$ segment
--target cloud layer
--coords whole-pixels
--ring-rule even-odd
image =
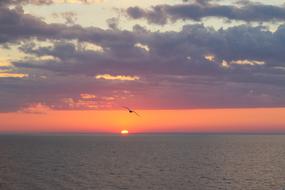
[[[247,24],[234,26],[227,29],[215,29],[199,24],[184,25],[180,31],[151,31],[137,24],[130,31],[116,28],[106,29],[70,24],[50,24],[41,19],[30,14],[25,13],[21,7],[10,8],[6,5],[15,1],[3,1],[0,7],[0,44],[7,49],[17,47],[17,51],[26,56],[19,59],[11,59],[12,65],[0,65],[0,103],[2,112],[17,111],[36,112],[35,108],[54,109],[115,109],[123,105],[128,105],[143,108],[161,109],[166,108],[249,107],[276,107],[285,106],[285,54],[285,25],[280,24],[274,32],[261,26],[254,26]],[[253,21],[250,15],[245,12],[260,11],[265,14],[254,12],[250,14],[258,15],[254,21],[266,22],[273,19],[283,19],[282,7],[272,13],[268,10],[274,6],[246,3],[239,7],[218,5],[204,1],[193,3],[187,3],[179,5],[156,6],[150,12],[139,8],[128,8],[127,13],[134,18],[147,18],[151,23],[164,24],[169,19],[173,20],[190,18],[194,20],[199,20],[204,17],[223,15],[226,19]],[[50,1],[26,1],[30,3],[50,3]],[[196,6],[195,11],[187,11]],[[179,10],[183,8],[185,12]]]
[[[174,5],[166,5],[168,4],[154,6],[150,9],[144,9],[137,6],[135,7],[129,7],[126,11],[129,16],[134,19],[146,19],[150,23],[162,25],[166,24],[169,21],[185,20],[189,19],[190,20],[199,21],[204,18],[214,17],[226,19],[231,20],[237,20],[249,22],[263,22],[283,20],[285,19],[285,7],[283,6],[266,5],[258,3],[252,3],[248,1],[241,1],[240,4],[234,5],[223,5],[209,2],[205,1],[196,1],[193,3],[186,3]]]

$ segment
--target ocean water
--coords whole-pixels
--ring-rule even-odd
[[[43,135],[25,136],[1,135],[0,140],[0,190],[86,190],[90,189],[107,190],[146,190],[150,189],[159,190],[279,190],[285,189],[285,136],[281,135],[162,135],[100,136],[85,135],[71,136],[53,136]]]

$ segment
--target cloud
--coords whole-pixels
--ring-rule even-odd
[[[108,25],[109,28],[114,30],[118,30],[119,28],[119,18],[115,17],[113,17],[106,20],[106,21]]]
[[[213,3],[206,1],[195,1],[192,3],[187,3],[172,5],[160,5],[154,6],[150,9],[143,9],[139,7],[129,7],[126,11],[127,15],[131,18],[136,19],[146,19],[150,23],[162,25],[166,24],[170,20],[171,21],[184,20],[190,19],[189,20],[199,21],[204,18],[214,17],[227,19],[232,20],[237,20],[249,22],[253,21],[256,22],[265,22],[277,20],[281,21],[285,19],[285,7],[281,6],[267,5],[259,3],[240,3],[240,5],[225,5]]]
[[[97,96],[93,94],[80,94],[80,97],[83,99],[95,99]]]
[[[3,59],[5,60],[0,60],[0,67],[7,67],[11,66],[11,64],[9,60],[7,60]]]
[[[104,36],[110,38],[116,38],[116,32],[111,30],[107,31],[100,28],[96,27],[83,28],[82,26],[78,25],[54,24],[48,24],[41,19],[30,14],[25,14],[21,8],[9,8],[0,6],[0,28],[1,32],[0,37],[0,44],[11,43],[18,41],[25,40],[33,38],[42,39],[71,39],[69,40],[75,39],[86,42],[91,41],[101,41]]]
[[[250,62],[253,64],[243,64],[250,65],[265,62],[267,63],[265,67],[274,66],[282,66],[285,57],[282,51],[285,47],[283,42],[285,33],[283,24],[278,28],[276,32],[271,32],[261,27],[253,27],[244,25],[223,29],[217,30],[199,25],[185,25],[182,31],[178,32],[171,32],[159,33],[146,31],[142,34],[136,31],[112,31],[108,30],[96,33],[96,29],[86,28],[82,28],[80,32],[73,34],[74,38],[88,41],[78,43],[68,40],[69,36],[67,34],[67,40],[60,41],[56,41],[47,47],[35,47],[28,45],[23,45],[20,49],[27,54],[31,54],[35,57],[53,57],[53,60],[48,60],[38,61],[33,58],[14,62],[17,67],[30,68],[40,68],[70,74],[77,73],[90,75],[94,75],[102,73],[119,74],[127,75],[132,74],[162,73],[169,74],[189,74],[193,73],[206,74],[217,74],[223,72],[220,67],[220,63],[224,60],[229,63],[233,61],[241,60],[236,64]]]
[[[21,109],[20,111],[21,113],[32,114],[45,114],[50,111],[52,111],[52,110],[49,106],[42,103],[35,103],[28,105],[28,106]]]
[[[149,47],[147,45],[139,43],[135,43],[137,44],[134,44],[134,47],[140,48],[148,52],[150,51]]]
[[[0,3],[0,5],[22,5],[26,4],[43,5],[49,5],[57,3],[62,3],[60,4],[67,3],[79,3],[88,4],[97,3],[101,3],[105,0],[20,0],[22,1],[14,0],[2,0]]]
[[[99,52],[103,53],[104,51],[103,47],[98,45],[94,43],[82,42],[77,42],[77,46],[76,48],[80,51],[90,51]]]
[[[205,55],[204,57],[206,60],[211,61],[211,62],[215,60],[215,56],[213,55]]]
[[[21,10],[13,9],[9,9],[4,7],[0,7],[0,28],[1,32],[0,37],[0,43],[14,42],[18,40],[25,39],[33,37],[41,37],[43,38],[49,36],[49,37],[56,36],[60,30],[66,28],[64,27],[66,26],[54,24],[56,25],[48,25],[41,20],[40,19],[28,14],[24,14]]]
[[[101,74],[103,75],[98,75],[97,74],[96,79],[113,80],[126,81],[133,81],[141,79],[139,78],[141,77],[135,76],[129,76],[121,75],[117,75],[113,76],[115,75],[105,74]]]
[[[32,15],[24,13],[21,9],[2,6],[0,13],[0,44],[17,48],[24,55],[22,59],[10,60],[11,64],[1,64],[2,73],[15,73],[28,75],[24,78],[6,77],[0,79],[0,112],[16,111],[22,108],[39,102],[55,110],[70,109],[107,109],[126,104],[141,108],[185,108],[220,107],[262,107],[285,106],[285,77],[284,53],[285,49],[285,25],[280,25],[274,33],[266,28],[258,26],[256,27],[246,24],[218,30],[200,24],[184,25],[181,31],[150,31],[140,25],[135,25],[132,31],[125,30],[115,27],[108,29],[103,29],[96,27],[84,27],[77,25],[55,24],[49,24]],[[161,13],[165,14],[165,9],[158,9],[156,13],[152,15],[153,19],[161,23],[165,22],[158,17]],[[209,6],[209,2],[199,0],[199,6]]]
[[[74,25],[76,23],[77,19],[77,14],[74,12],[69,11],[69,12],[54,13],[51,15],[55,18],[63,18],[65,19],[65,23],[70,25]]]
[[[104,1],[105,0],[46,0],[48,1],[52,1],[54,3],[82,3],[87,4],[96,3],[100,3]],[[43,1],[41,0],[36,0],[39,1]]]
[[[126,11],[129,16],[134,19],[137,19],[146,18],[149,23],[153,23],[163,25],[167,23],[167,19],[168,19],[164,9],[164,6],[154,6],[151,11],[147,11],[141,8],[137,7],[129,7]]]
[[[65,94],[59,96],[73,99],[73,104],[69,104],[65,101],[52,100],[52,105],[56,104],[58,109],[103,109],[106,102],[102,97],[114,96],[114,91],[129,89],[134,97],[130,96],[119,95],[112,103],[108,102],[108,108],[127,100],[137,102],[133,99],[143,99],[148,96],[148,102],[141,107],[154,108],[178,108],[201,107],[253,107],[258,106],[267,107],[285,105],[285,101],[281,98],[285,93],[284,84],[285,80],[284,76],[283,63],[284,56],[282,52],[285,48],[282,42],[283,36],[283,26],[281,25],[276,32],[271,32],[261,27],[255,27],[243,25],[230,28],[217,30],[200,25],[185,25],[181,32],[154,32],[138,30],[130,31],[113,31],[107,30],[101,33],[100,37],[87,36],[90,28],[83,29],[81,33],[77,33],[78,37],[85,40],[101,47],[103,51],[92,51],[82,48],[72,40],[52,40],[49,46],[38,47],[27,45],[22,45],[21,50],[27,54],[33,55],[29,59],[13,62],[16,67],[22,69],[35,69],[46,70],[66,77],[67,86],[79,85],[73,77],[78,76],[91,77],[82,84],[82,89],[73,88],[73,92],[62,92],[60,88],[61,82],[52,87],[57,90],[50,90],[55,94]],[[144,78],[134,83],[112,83],[107,80],[131,80],[136,75]],[[84,92],[90,94],[96,94],[96,105],[79,96]],[[36,60],[32,57],[53,56],[55,60]],[[151,51],[147,52],[136,44],[146,45]],[[94,75],[103,80],[93,80]],[[144,93],[139,89],[148,89]],[[54,77],[52,81],[58,81]],[[250,93],[252,90],[257,93]],[[224,98],[220,102],[220,97]],[[91,87],[94,91],[90,92]],[[101,73],[110,73],[105,75]]]
[[[250,66],[258,65],[262,65],[267,64],[263,61],[253,60],[235,60],[237,61],[232,61],[231,64],[247,65],[252,65]]]
[[[4,72],[0,72],[0,78],[25,78],[29,76],[28,74],[18,73],[12,73]]]
[[[62,103],[63,103],[68,106],[68,109],[98,109],[99,107],[96,101],[93,101],[89,99],[80,99],[76,100],[72,98],[64,98],[63,100],[62,98]]]

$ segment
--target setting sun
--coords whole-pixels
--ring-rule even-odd
[[[122,129],[121,134],[125,135],[129,133],[128,130],[123,130]]]

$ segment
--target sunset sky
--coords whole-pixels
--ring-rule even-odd
[[[139,132],[285,132],[285,5],[283,0],[169,0],[142,1],[137,0],[1,0],[0,8],[0,132],[118,132],[126,128],[134,133]],[[138,111],[141,117],[129,113],[121,106],[128,106]]]

